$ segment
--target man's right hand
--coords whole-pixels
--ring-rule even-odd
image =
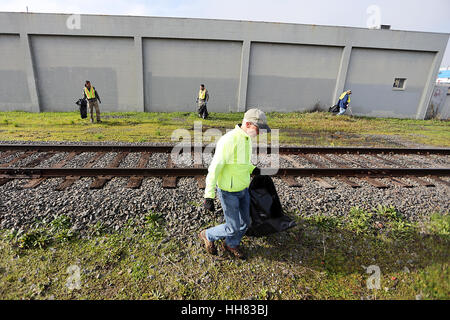
[[[205,198],[204,203],[204,208],[209,211],[213,212],[215,211],[214,204],[214,199],[209,198]]]
[[[256,176],[261,175],[261,169],[257,167],[256,166],[252,172],[252,174]]]

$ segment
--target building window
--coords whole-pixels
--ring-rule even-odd
[[[403,90],[405,89],[406,81],[408,79],[404,78],[395,78],[393,86],[393,90]]]

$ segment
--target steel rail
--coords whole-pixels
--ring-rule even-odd
[[[196,176],[204,176],[208,173],[207,168],[43,168],[35,167],[33,168],[0,168],[0,178],[27,178],[50,177],[62,177],[71,176],[94,177],[102,176],[123,177],[130,177],[134,176],[149,177],[156,176],[161,177],[165,177],[175,176],[179,177]],[[280,168],[273,176],[281,177],[283,176],[316,177],[333,177],[344,176],[367,177],[416,176],[450,176],[450,168]]]
[[[0,144],[0,151],[30,151],[47,152],[51,151],[56,152],[71,152],[75,151],[80,152],[139,152],[162,153],[171,153],[175,146],[180,150],[191,152],[203,152],[207,146],[181,145],[165,145],[155,146],[133,145],[44,145],[22,144]],[[397,148],[367,147],[279,147],[272,150],[283,154],[300,154],[305,153],[328,154],[421,154],[450,155],[450,148]],[[271,145],[266,146],[258,146],[257,151],[262,154],[272,154]]]

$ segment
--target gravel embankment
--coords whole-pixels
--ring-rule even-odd
[[[75,229],[83,234],[88,230],[88,226],[101,222],[111,230],[120,230],[128,219],[136,219],[142,222],[148,210],[163,213],[169,236],[191,236],[205,226],[222,220],[222,212],[218,210],[213,214],[205,212],[201,205],[203,201],[203,190],[199,189],[194,178],[179,178],[177,189],[163,189],[161,178],[145,178],[140,189],[135,190],[126,188],[128,178],[114,178],[99,190],[90,190],[89,186],[94,178],[82,178],[65,191],[54,191],[64,178],[55,178],[46,180],[35,189],[21,189],[29,180],[13,180],[0,187],[0,229],[27,228],[35,221],[44,219],[51,220],[54,215],[65,214],[71,218]],[[282,179],[274,178],[275,185],[285,210],[292,214],[313,215],[324,213],[328,215],[343,216],[355,205],[365,209],[376,208],[379,204],[392,205],[411,220],[416,221],[433,212],[446,212],[450,210],[449,187],[436,182],[436,187],[419,186],[417,182],[409,181],[416,187],[406,188],[395,186],[387,179],[379,179],[391,187],[387,189],[377,189],[364,180],[352,179],[362,186],[354,189],[342,182],[332,178],[324,178],[331,184],[336,186],[336,190],[327,190],[319,186],[314,180],[307,178],[295,178],[301,184],[301,188],[291,188]],[[450,163],[449,157],[432,156],[425,158],[418,156],[386,156],[382,157],[403,163],[406,158],[410,162],[427,167],[435,166],[448,167]],[[166,167],[168,154],[153,154],[150,158],[147,167]],[[93,154],[82,153],[67,163],[66,167],[80,167],[86,164]],[[120,167],[136,166],[140,158],[139,154],[130,153],[123,161]],[[45,166],[52,166],[64,158],[65,154],[58,154],[45,161]],[[108,164],[117,153],[107,153],[94,167]],[[304,167],[314,167],[299,156],[291,156]],[[281,158],[279,165],[293,167],[292,163]],[[211,157],[204,157],[204,164],[208,166]],[[261,166],[267,166],[268,162],[259,158]],[[220,209],[220,202],[216,197],[216,208]],[[16,166],[25,164],[21,160]],[[347,154],[344,158],[352,159]],[[313,159],[320,160],[315,155]],[[330,154],[330,158],[337,157]],[[355,166],[347,162],[350,167]],[[32,161],[29,157],[26,162]]]

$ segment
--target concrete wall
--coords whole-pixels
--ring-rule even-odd
[[[145,111],[196,111],[195,101],[200,84],[204,83],[210,93],[211,102],[207,105],[209,110],[216,112],[235,110],[237,104],[240,72],[240,59],[242,47],[241,42],[221,41],[162,39],[143,39],[143,46],[145,99]]]
[[[222,112],[242,111],[255,106],[267,111],[309,111],[316,106],[326,109],[335,102],[342,91],[348,88],[353,89],[352,108],[354,114],[377,116],[388,116],[423,119],[426,114],[434,84],[449,36],[449,34],[308,25],[239,21],[145,17],[87,15],[4,13],[0,14],[0,110],[55,111],[76,110],[75,100],[81,97],[84,80],[89,79],[98,90],[103,102],[100,106],[103,111],[193,111],[199,84],[204,82],[211,95],[209,110]],[[402,91],[391,90],[394,77],[407,77],[406,89]]]
[[[102,103],[102,109],[112,111],[138,111],[135,87],[137,86],[137,72],[135,64],[129,63],[134,51],[134,42],[132,38],[49,36],[31,36],[31,43],[41,111],[63,111],[82,95],[85,80],[90,80],[92,85],[98,90]]]
[[[419,108],[420,99],[423,91],[427,83],[427,76],[433,62],[434,53],[415,51],[403,51],[363,48],[353,48],[350,61],[345,87],[352,90],[351,103],[352,110],[354,114],[364,115],[378,117],[390,117],[405,118],[411,116],[411,111]],[[400,90],[393,88],[394,78],[406,78],[406,86],[404,90]]]
[[[21,109],[31,111],[28,106],[31,102],[30,92],[27,79],[27,74],[23,64],[24,57],[22,55],[22,51],[20,37],[19,35],[0,35],[0,92],[1,110],[10,110]]]
[[[279,111],[308,110],[317,104],[323,109],[327,109],[332,101],[332,97],[335,87],[343,48],[339,47],[261,43],[252,43],[251,50],[250,67],[248,85],[247,106],[257,106],[269,111]]]

